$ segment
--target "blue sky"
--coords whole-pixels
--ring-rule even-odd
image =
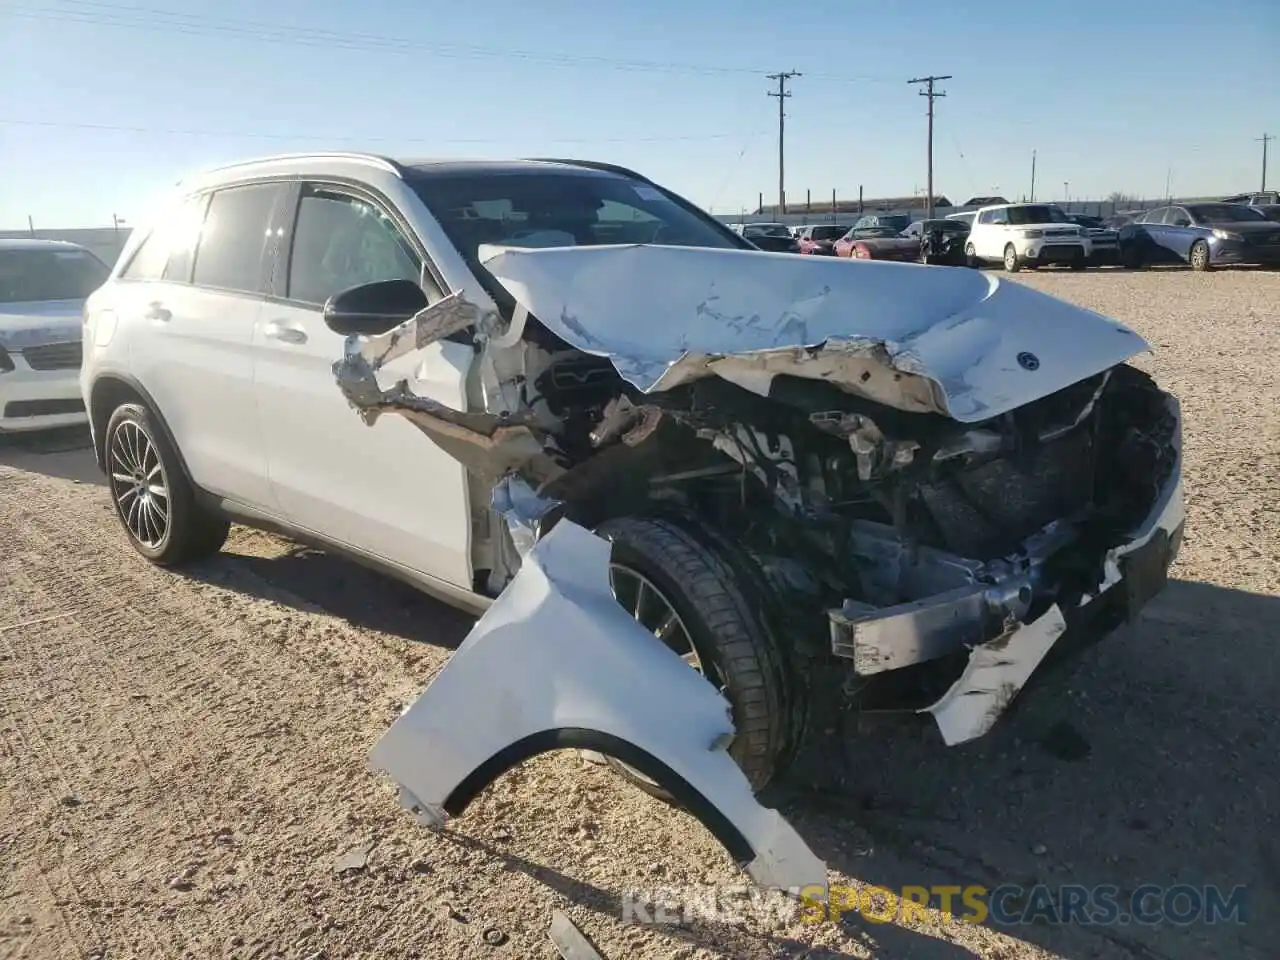
[[[1038,151],[1037,198],[1163,193],[1169,170],[1174,194],[1191,195],[1257,188],[1263,131],[1280,134],[1280,4],[1275,0],[1163,0],[1128,4],[1082,0],[1051,4],[912,2],[668,0],[612,5],[594,0],[481,0],[471,3],[305,0],[226,0],[215,6],[187,0],[0,0],[0,220],[0,228],[94,225],[141,214],[153,196],[195,169],[259,155],[313,149],[368,149],[397,156],[579,156],[630,165],[718,213],[777,199],[776,99],[765,96],[769,71],[800,69],[787,104],[787,187],[789,204],[813,196],[902,195],[925,189],[925,100],[905,81],[922,73],[953,74],[938,105],[934,187],[957,203],[978,192],[1022,196],[1029,188],[1032,149]],[[1272,142],[1271,186],[1280,185],[1280,142]]]

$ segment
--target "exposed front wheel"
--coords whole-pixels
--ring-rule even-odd
[[[964,250],[966,265],[972,268],[978,268],[980,265],[976,252],[975,246],[971,243],[967,243]]]
[[[1021,269],[1021,264],[1018,257],[1016,249],[1013,244],[1008,244],[1004,251],[1003,261],[1005,270],[1012,273],[1017,272]]]
[[[610,579],[616,599],[643,625],[724,694],[731,707],[735,736],[728,750],[756,791],[766,786],[782,764],[792,740],[792,713],[783,657],[757,606],[759,588],[746,582],[726,556],[724,548],[668,520],[631,517],[606,521],[595,532],[612,543]],[[670,801],[670,796],[657,783],[612,757],[608,762],[630,781],[652,795]]]
[[[1205,241],[1201,240],[1195,242],[1191,247],[1189,260],[1192,269],[1198,272],[1203,272],[1208,271],[1211,267],[1210,251],[1208,245]]]
[[[133,547],[146,558],[161,566],[175,565],[219,551],[229,532],[228,522],[201,509],[177,454],[158,425],[154,414],[141,404],[129,403],[118,406],[108,421],[104,441],[108,481],[113,507]]]

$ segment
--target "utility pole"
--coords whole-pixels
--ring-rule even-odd
[[[1031,178],[1030,201],[1035,202],[1035,190],[1036,168],[1036,150],[1033,149],[1031,171]]]
[[[795,70],[767,75],[767,79],[776,80],[779,88],[776,92],[768,91],[767,95],[778,99],[778,212],[782,215],[786,215],[785,188],[785,118],[784,101],[793,95],[786,88],[787,81],[803,75]]]
[[[934,219],[933,164],[933,144],[934,100],[941,97],[945,97],[946,93],[935,90],[935,83],[942,80],[951,79],[951,75],[941,76],[930,76],[910,79],[908,83],[914,85],[924,84],[925,88],[918,93],[928,98],[928,108],[927,112],[928,122],[927,149],[928,179],[927,195],[928,219]]]
[[[1266,192],[1267,168],[1268,142],[1277,137],[1265,133],[1261,138],[1257,138],[1262,144],[1262,177],[1260,191]]]

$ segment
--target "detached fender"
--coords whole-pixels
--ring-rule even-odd
[[[746,777],[725,750],[733,736],[729,704],[718,691],[630,616],[613,598],[608,579],[610,544],[580,526],[563,519],[528,551],[516,576],[479,621],[445,667],[374,747],[370,763],[400,784],[402,801],[427,825],[440,827],[506,770],[531,756],[560,748],[590,749],[616,756],[656,780],[704,824],[758,884],[789,889],[826,888],[826,869],[782,815],[757,803]]]

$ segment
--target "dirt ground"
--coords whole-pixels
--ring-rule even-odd
[[[555,956],[546,932],[553,908],[564,909],[610,958],[1197,958],[1275,957],[1280,900],[1280,655],[1280,272],[1042,272],[1019,280],[1133,324],[1158,350],[1145,365],[1184,402],[1190,529],[1171,584],[1141,618],[1034,689],[987,739],[949,751],[929,727],[860,731],[843,750],[853,786],[845,795],[781,791],[780,806],[832,871],[832,881],[886,885],[1084,883],[1247,886],[1246,924],[999,927],[947,921],[935,910],[925,921],[877,924],[851,913],[843,922],[808,926],[793,916],[699,919],[686,926],[623,923],[623,890],[743,882],[727,856],[698,823],[571,754],[543,757],[508,774],[440,835],[419,828],[364,763],[369,748],[469,630],[467,617],[356,567],[238,527],[222,556],[180,574],[150,568],[125,545],[79,434],[0,442],[0,958],[538,958]],[[340,872],[340,857],[372,841],[364,867]]]

